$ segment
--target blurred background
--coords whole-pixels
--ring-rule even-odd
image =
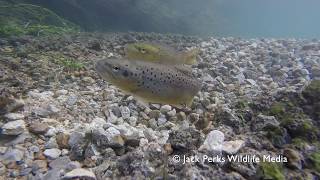
[[[16,21],[15,25],[31,25],[38,24],[53,25],[58,26],[55,23],[51,24],[44,20],[40,21],[36,17],[41,15],[28,6],[12,7],[13,5],[22,4],[32,4],[47,9],[61,18],[70,24],[73,24],[82,30],[87,31],[97,31],[99,32],[112,31],[122,32],[133,31],[167,33],[176,33],[189,35],[208,36],[222,36],[245,37],[253,38],[256,37],[281,37],[286,38],[290,37],[301,38],[316,38],[320,37],[320,0],[200,0],[196,1],[192,0],[89,0],[49,0],[45,1],[41,0],[0,0],[0,22],[1,27]],[[10,22],[5,22],[10,17]],[[44,13],[43,15],[51,13]]]

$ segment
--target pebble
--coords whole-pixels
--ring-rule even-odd
[[[287,157],[288,161],[288,162],[284,164],[286,165],[290,168],[293,169],[297,169],[301,170],[302,168],[302,162],[301,155],[296,150],[288,148],[287,148],[283,150],[283,156]]]
[[[107,122],[106,123],[105,119],[99,117],[95,117],[89,125],[90,128],[93,129],[103,127]]]
[[[43,153],[44,155],[50,159],[54,159],[58,158],[61,154],[61,150],[56,148],[51,148],[53,149],[46,149]]]
[[[161,114],[160,117],[159,117],[157,122],[158,126],[160,126],[164,125],[167,121],[166,117],[164,117],[166,116]]]
[[[254,120],[252,125],[254,130],[262,130],[268,128],[275,128],[279,127],[280,124],[274,116],[268,116],[260,114],[259,114],[255,120]]]
[[[114,135],[115,136],[120,135],[121,134],[119,130],[114,127],[111,127],[106,130],[106,131],[110,136],[111,139]]]
[[[96,180],[96,177],[94,173],[93,172],[86,169],[80,168],[76,168],[78,169],[73,169],[73,170],[65,174],[62,179],[65,180],[78,179],[95,180]]]
[[[200,119],[200,118],[199,114],[195,113],[191,113],[188,117],[188,118],[191,123],[196,122]]]
[[[120,109],[121,115],[123,119],[128,119],[130,116],[130,109],[129,108],[125,106],[121,106]]]
[[[168,112],[167,113],[168,116],[170,117],[174,117],[176,114],[176,110],[174,109]]]
[[[136,126],[137,122],[138,119],[136,117],[132,116],[128,119],[128,123],[132,126]]]
[[[3,176],[5,174],[6,170],[6,169],[5,165],[0,162],[0,176]]]
[[[11,149],[7,150],[5,154],[1,157],[2,161],[2,163],[7,164],[9,164],[11,162],[17,162],[22,160],[24,156],[24,152],[18,149]]]
[[[32,122],[29,126],[29,131],[36,134],[44,134],[48,131],[49,127],[47,124],[42,122],[43,123],[37,122]]]
[[[165,114],[170,111],[171,111],[172,107],[169,105],[163,105],[162,107],[161,105],[160,112],[164,114]]]
[[[52,137],[46,142],[44,147],[47,149],[58,148],[58,143],[57,145],[56,138],[54,137]]]
[[[159,105],[161,104],[151,104],[150,107],[152,109],[158,109],[159,110],[161,106]]]
[[[11,121],[5,124],[1,127],[2,129],[2,134],[9,135],[17,135],[21,134],[26,131],[26,126],[24,121],[22,120],[17,120],[15,121]]]
[[[56,128],[55,128],[51,126],[49,126],[47,131],[44,135],[47,137],[51,137],[55,136],[57,132]]]
[[[56,136],[56,141],[60,149],[67,148],[69,148],[69,141],[70,135],[66,133],[62,132],[60,134],[59,132]]]
[[[56,93],[58,96],[63,95],[64,95],[68,94],[68,90],[62,89],[61,90],[57,90]]]
[[[39,171],[40,169],[40,172],[45,172],[47,169],[47,161],[45,160],[34,160],[32,164],[32,168],[36,170],[34,171]]]
[[[81,143],[85,141],[84,137],[85,139],[85,134],[81,132],[74,131],[73,134],[72,132],[69,138],[69,142],[68,140],[69,147],[72,147],[76,145],[77,144],[83,144]]]
[[[7,120],[12,121],[16,120],[20,120],[24,119],[24,115],[23,114],[15,113],[9,113],[4,116]]]
[[[65,167],[66,171],[70,171],[78,168],[81,168],[81,164],[77,161],[72,161],[68,163],[68,165],[67,163]]]
[[[70,158],[67,156],[62,156],[64,157],[59,157],[55,159],[49,163],[49,167],[53,169],[64,169],[67,165],[67,164],[71,162]]]
[[[5,111],[8,112],[14,112],[23,108],[25,104],[24,100],[20,99],[14,99],[11,101],[7,104],[6,103]],[[22,119],[24,118],[19,118]]]
[[[223,145],[222,149],[225,153],[230,154],[234,154],[238,153],[238,152],[241,148],[245,146],[245,142],[242,140],[237,140],[233,141],[227,141],[223,142]]]
[[[4,154],[4,153],[7,151],[8,147],[4,147],[0,146],[0,155]]]
[[[57,114],[59,111],[60,113],[60,109],[55,106],[56,105],[51,104],[45,107],[40,107],[34,110],[33,113],[41,117],[49,117],[49,116]]]
[[[212,154],[218,155],[219,153],[220,155],[223,148],[224,137],[224,133],[221,133],[223,132],[216,130],[212,130],[207,136],[204,142],[200,147],[199,150],[202,151],[206,151]]]
[[[66,102],[67,105],[72,106],[75,104],[76,104],[77,100],[78,102],[78,97],[74,95],[70,95],[72,96],[69,96]]]
[[[153,110],[149,112],[149,117],[152,119],[158,119],[160,115],[161,112],[158,110]]]

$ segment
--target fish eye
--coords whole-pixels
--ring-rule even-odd
[[[140,49],[141,53],[146,53],[146,49],[142,48]]]
[[[113,69],[114,71],[118,71],[120,68],[116,66],[114,66]]]

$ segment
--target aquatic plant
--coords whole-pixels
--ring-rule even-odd
[[[283,103],[277,102],[278,103],[274,103],[271,107],[270,110],[270,114],[275,116],[279,116],[285,113],[285,105]]]
[[[310,158],[313,164],[315,170],[320,173],[320,152],[314,152],[316,153],[312,153],[310,156]]]
[[[63,19],[53,12],[45,8],[39,6],[28,4],[9,4],[5,5],[1,4],[0,9],[1,14],[0,15],[0,36],[6,37],[10,36],[29,35],[37,35],[35,36],[43,35],[60,34],[62,33],[78,31],[80,29],[76,25],[68,21]]]
[[[80,63],[81,62],[76,62],[76,60],[72,59],[63,59],[60,61],[62,65],[68,69],[75,70],[76,70],[80,69],[84,67],[84,64]]]
[[[283,173],[283,170],[282,165],[278,164],[280,163],[265,162],[261,162],[260,165],[260,172],[263,179],[283,180],[285,179],[285,177]]]
[[[292,143],[296,148],[300,149],[304,149],[305,145],[307,144],[306,141],[301,138],[294,138],[293,140],[292,138]]]

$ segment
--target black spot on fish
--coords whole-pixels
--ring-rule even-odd
[[[123,76],[127,77],[129,74],[127,70],[126,69],[123,73]]]
[[[154,74],[154,78],[156,78],[156,74]]]
[[[142,71],[142,74],[145,74],[145,71]]]

